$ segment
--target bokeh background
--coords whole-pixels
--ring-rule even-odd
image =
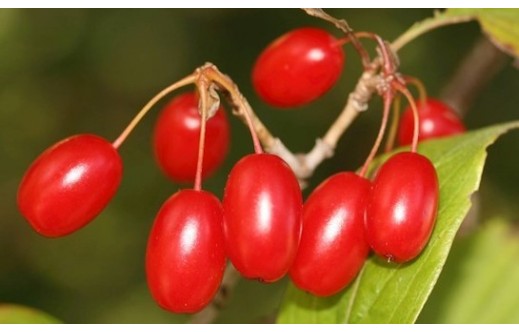
[[[16,207],[17,187],[26,168],[39,153],[55,142],[73,134],[91,132],[113,140],[143,105],[159,90],[189,73],[209,60],[233,78],[265,124],[294,151],[308,151],[336,117],[361,72],[360,60],[349,45],[347,64],[338,84],[322,99],[293,111],[274,110],[259,100],[250,86],[250,72],[256,57],[271,40],[291,29],[307,25],[322,26],[335,34],[335,28],[298,10],[234,9],[101,9],[34,10],[22,9],[0,9],[0,303],[17,303],[41,309],[68,323],[159,323],[182,322],[187,317],[173,315],[158,308],[148,293],[144,272],[144,255],[148,233],[156,213],[166,198],[184,186],[169,182],[156,167],[150,146],[152,130],[160,105],[150,113],[120,149],[124,164],[124,177],[118,193],[106,210],[87,227],[65,238],[46,239],[36,234],[22,218]],[[448,81],[464,56],[482,35],[476,22],[438,29],[407,45],[400,53],[402,72],[421,78],[432,96],[437,95]],[[497,215],[517,221],[519,192],[519,135],[512,132],[491,148],[480,194],[480,220]],[[519,118],[519,73],[510,60],[479,95],[468,112],[465,121],[470,129]],[[333,172],[356,169],[361,165],[373,142],[380,119],[380,101],[375,97],[369,111],[362,115],[342,138],[334,157],[322,164],[304,192],[305,196],[322,180]],[[270,322],[281,300],[287,280],[271,285],[242,280],[217,322]],[[433,14],[429,9],[340,9],[328,11],[338,17],[345,18],[354,29],[377,32],[386,40],[393,40],[413,23]],[[247,130],[240,121],[232,117],[232,147],[225,164],[212,178],[205,181],[204,187],[221,197],[228,172],[234,163],[253,149]]]

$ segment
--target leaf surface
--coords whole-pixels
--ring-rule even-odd
[[[499,323],[514,324],[519,324],[519,237],[516,229],[512,228],[510,223],[499,220],[491,220],[473,234],[456,242],[442,274],[439,279],[438,286],[433,292],[431,296],[419,318],[419,322],[462,324],[474,323],[481,324],[495,324]]]
[[[447,10],[447,15],[452,16],[465,15],[474,16],[479,22],[482,28],[489,38],[497,47],[515,57],[519,57],[519,9],[513,8],[498,9],[496,8],[457,8]]]
[[[61,323],[59,320],[53,317],[48,314],[36,309],[20,305],[14,304],[0,304],[0,324],[52,324]]]
[[[437,221],[429,242],[420,256],[412,262],[400,265],[386,262],[374,256],[370,257],[357,277],[343,292],[329,298],[319,298],[299,290],[291,283],[288,288],[278,318],[278,323],[414,323],[431,292],[445,263],[455,236],[471,205],[470,196],[478,189],[487,154],[486,149],[501,135],[512,129],[519,127],[519,122],[511,122],[485,128],[454,137],[425,142],[419,145],[419,152],[429,158],[435,166],[438,174],[440,189],[440,200]],[[385,160],[388,155],[378,158],[378,162]]]

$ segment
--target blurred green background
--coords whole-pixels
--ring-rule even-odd
[[[34,233],[16,209],[16,188],[26,168],[39,153],[55,142],[73,134],[89,132],[114,140],[140,108],[159,90],[189,73],[208,60],[233,78],[265,124],[294,151],[308,151],[336,117],[361,72],[359,57],[347,46],[347,64],[338,84],[321,100],[293,111],[273,110],[259,100],[251,88],[250,71],[256,57],[271,40],[291,29],[305,25],[321,26],[336,34],[333,27],[298,10],[234,9],[50,10],[0,9],[0,303],[16,303],[39,308],[69,323],[157,323],[180,322],[186,318],[164,312],[154,304],[146,287],[144,271],[144,255],[148,233],[156,213],[163,202],[181,186],[167,181],[155,164],[150,146],[152,129],[159,106],[144,120],[120,149],[124,164],[124,178],[118,193],[106,210],[87,227],[65,238],[46,239]],[[444,28],[430,33],[408,45],[400,53],[402,72],[422,79],[432,96],[437,95],[481,34],[476,22]],[[496,214],[517,222],[519,191],[519,135],[512,132],[491,148],[480,195],[480,213],[483,219]],[[510,61],[477,98],[465,119],[470,129],[519,118],[519,74]],[[373,142],[380,119],[380,101],[375,97],[368,112],[363,114],[341,140],[334,157],[321,165],[304,194],[333,172],[356,169],[361,165]],[[270,285],[242,280],[218,322],[263,322],[271,320],[283,294],[285,281]],[[431,15],[433,10],[373,9],[328,10],[335,16],[345,18],[355,30],[376,32],[388,40],[393,40],[413,23]],[[225,164],[214,177],[205,181],[204,187],[221,197],[227,174],[234,163],[253,149],[249,134],[241,122],[231,117],[233,139],[230,153]]]

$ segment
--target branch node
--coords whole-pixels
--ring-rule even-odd
[[[369,101],[374,91],[380,91],[381,85],[386,85],[383,79],[379,76],[375,75],[375,73],[371,71],[365,71],[362,75],[357,84],[353,92],[350,93],[349,98],[349,102],[357,112],[363,112],[367,110]]]
[[[298,179],[307,178],[307,172],[303,166],[300,158],[293,154],[283,143],[279,138],[273,138],[271,146],[265,147],[265,150],[269,153],[274,154],[282,158],[291,168]]]
[[[309,176],[311,176],[319,164],[321,164],[324,159],[328,159],[333,157],[335,151],[333,146],[330,145],[322,139],[318,138],[313,148],[310,152],[306,154],[305,159],[305,163],[306,167],[310,170]]]

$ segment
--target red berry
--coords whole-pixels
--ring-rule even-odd
[[[221,203],[213,194],[204,191],[182,190],[171,196],[162,206],[154,222],[148,242],[146,257],[146,270],[148,286],[153,297],[162,308],[177,313],[193,313],[202,309],[210,302],[217,291],[222,279],[225,266],[225,260],[224,239],[222,225],[223,213]]]
[[[266,154],[254,154],[243,157],[231,170],[225,189],[223,202],[224,212],[224,227],[227,253],[229,258],[238,271],[247,278],[256,278],[266,282],[272,282],[278,280],[286,274],[292,263],[295,256],[300,237],[301,227],[302,194],[296,178],[289,166],[280,158],[274,155]]]
[[[296,258],[290,272],[291,279],[298,287],[315,295],[322,296],[329,296],[338,292],[351,282],[363,265],[369,251],[369,246],[364,234],[365,213],[371,185],[369,181],[351,172],[344,172],[333,175],[318,186],[309,197],[303,207],[303,230]]]
[[[462,122],[457,115],[455,111],[441,101],[433,99],[427,99],[425,103],[418,103],[417,108],[420,116],[419,123],[419,141],[423,141],[432,138],[439,138],[465,132],[466,130]],[[400,124],[398,136],[400,146],[411,144],[414,130],[414,119],[412,109],[408,106],[403,115]]]
[[[435,223],[439,196],[439,190],[436,170],[430,161],[425,157],[417,153],[409,152],[402,152],[391,157],[381,166],[374,180],[370,199],[367,210],[366,233],[370,246],[378,255],[397,262],[404,262],[414,259],[422,250],[428,241]]]
[[[345,57],[341,43],[326,31],[318,28],[307,27],[293,30],[280,37],[273,42],[261,53],[254,66],[252,76],[253,85],[256,91],[265,102],[278,107],[294,107],[306,104],[321,96],[331,88],[340,76],[343,66]]]
[[[122,163],[118,153],[111,143],[100,137],[89,134],[82,134],[65,139],[57,143],[46,150],[34,161],[25,174],[19,187],[17,200],[20,211],[38,233],[48,237],[57,237],[69,234],[83,227],[100,213],[115,194],[120,183],[122,175]]]
[[[195,178],[198,157],[199,135],[201,119],[198,109],[198,96],[194,93],[185,93],[175,98],[165,106],[158,118],[154,129],[153,144],[156,159],[160,167],[166,175],[174,181],[181,182],[192,182]],[[228,151],[230,138],[230,128],[223,107],[220,107],[214,116],[206,122],[206,138],[202,177],[210,176],[223,162]]]

